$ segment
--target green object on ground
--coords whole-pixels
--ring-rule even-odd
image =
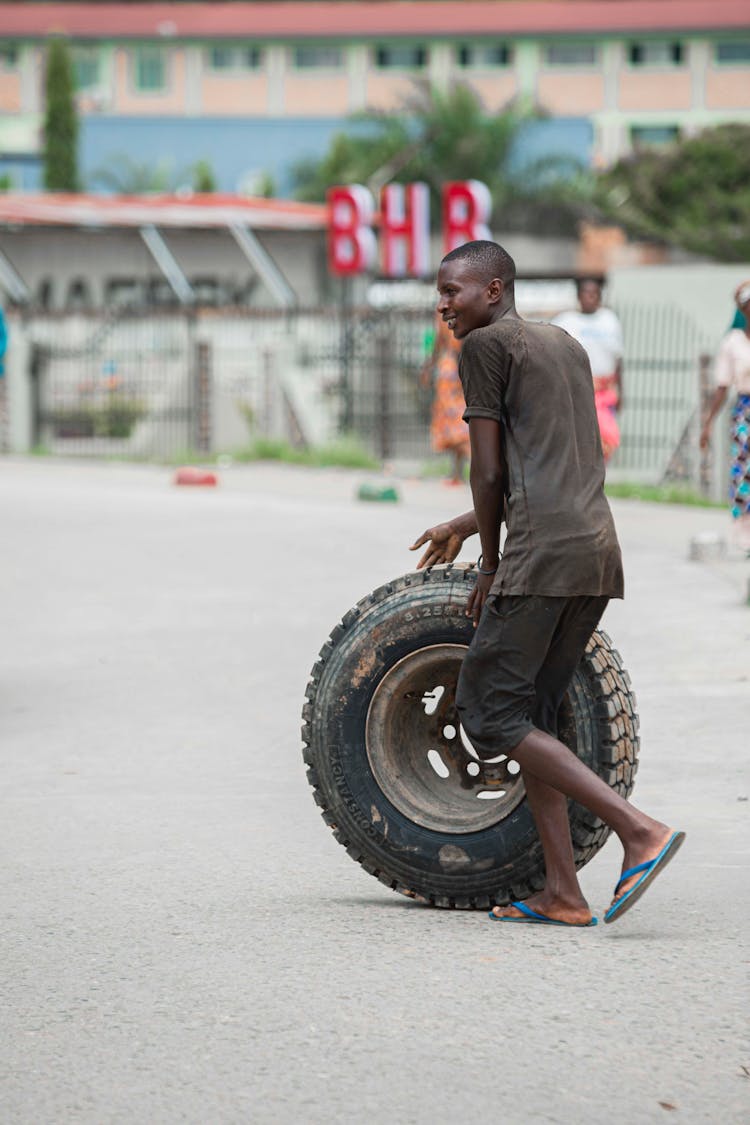
[[[362,501],[385,502],[398,502],[400,498],[397,489],[393,484],[378,482],[363,482],[359,487],[357,491],[357,498]]]

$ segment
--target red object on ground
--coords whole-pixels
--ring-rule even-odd
[[[192,467],[181,467],[176,472],[173,483],[176,485],[207,486],[215,487],[218,483],[218,479],[215,473],[208,470]]]

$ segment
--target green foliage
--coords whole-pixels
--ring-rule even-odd
[[[77,151],[78,137],[78,120],[75,102],[75,87],[71,55],[67,42],[59,37],[48,41],[45,86],[44,147],[43,151],[44,185],[48,191],[78,191]]]
[[[379,462],[364,450],[357,438],[353,436],[346,436],[328,445],[307,449],[297,449],[284,440],[260,436],[255,438],[248,447],[234,454],[234,458],[239,461],[251,461],[268,460],[313,467],[365,468],[370,469],[379,467]]]
[[[102,402],[82,402],[69,406],[60,406],[53,411],[51,419],[56,437],[88,438],[93,437],[120,438],[128,438],[135,424],[148,413],[146,405],[140,400],[112,395]]]
[[[10,191],[14,188],[13,178],[10,173],[5,173],[0,175],[0,192],[5,192]]]
[[[212,193],[217,190],[217,186],[215,176],[211,165],[209,161],[205,159],[200,159],[192,167],[192,187],[195,192],[200,193]]]
[[[609,497],[621,499],[633,499],[643,501],[677,504],[700,507],[722,508],[725,504],[713,501],[691,488],[683,485],[654,485],[637,483],[619,482],[606,484],[605,491]]]
[[[599,177],[596,198],[605,216],[621,225],[633,236],[655,239],[715,259],[728,262],[746,262],[750,257],[750,124],[727,124],[708,129],[665,150],[645,150],[621,161]]]
[[[124,154],[114,154],[108,158],[107,164],[95,170],[91,176],[91,184],[121,195],[160,194],[174,191],[177,179],[172,175],[170,161],[160,161],[156,166],[143,162],[139,162]]]
[[[522,123],[537,116],[536,112],[517,103],[496,114],[487,114],[478,96],[467,86],[458,83],[446,91],[417,82],[414,91],[395,114],[370,112],[353,116],[351,131],[336,134],[324,159],[299,162],[293,169],[297,199],[321,201],[330,185],[346,183],[364,183],[376,191],[386,182],[426,181],[436,196],[445,180],[477,178],[488,185],[497,207],[519,190],[518,178],[509,171],[508,160],[512,144]]]

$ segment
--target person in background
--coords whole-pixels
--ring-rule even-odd
[[[458,360],[461,346],[443,322],[439,319],[432,352],[422,368],[421,383],[426,386],[433,381],[433,397],[431,427],[431,443],[434,451],[449,453],[452,459],[452,475],[446,483],[456,485],[463,483],[465,466],[469,457],[470,445],[468,424],[463,420],[465,403],[458,371]]]
[[[8,336],[7,329],[2,307],[0,307],[0,452],[7,452],[8,444],[8,412],[7,393],[5,376],[4,359],[7,348]]]
[[[732,410],[729,495],[737,542],[750,558],[750,279],[741,284],[735,292],[735,302],[744,322],[744,327],[733,327],[724,338],[719,349],[715,366],[716,387],[700,437],[700,447],[704,450],[708,447],[712,425],[732,387],[737,396]]]
[[[6,324],[2,307],[0,307],[0,379],[4,378],[4,359],[7,347],[8,336]]]
[[[609,460],[621,442],[617,416],[623,402],[622,381],[623,336],[619,320],[612,310],[602,306],[602,286],[599,280],[592,278],[583,278],[577,281],[578,310],[569,310],[561,313],[551,322],[563,329],[581,344],[589,357],[594,383],[596,409],[605,462]]]

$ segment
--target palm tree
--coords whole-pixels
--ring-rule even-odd
[[[386,182],[426,181],[436,198],[445,180],[479,179],[488,185],[496,205],[501,204],[519,186],[508,164],[511,149],[522,123],[540,116],[538,112],[520,103],[512,103],[499,113],[487,114],[477,94],[465,84],[454,84],[447,92],[419,81],[397,114],[370,111],[352,117],[352,130],[335,136],[328,152],[322,159],[299,162],[293,169],[297,199],[322,200],[328,187],[335,184],[356,182],[368,184],[375,192]]]

